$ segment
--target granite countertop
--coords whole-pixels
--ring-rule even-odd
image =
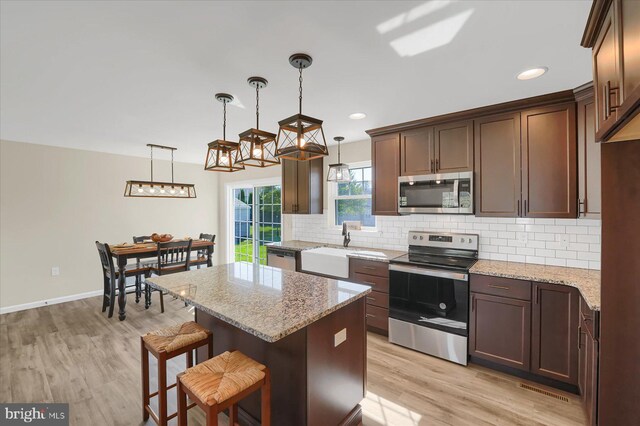
[[[406,254],[406,252],[393,250],[367,248],[363,247],[351,246],[344,249],[351,251],[347,255],[347,257],[352,257],[389,263],[389,260],[400,256]],[[318,243],[296,240],[289,240],[276,243],[272,243],[267,245],[284,249],[296,251],[302,251],[320,247],[343,248],[343,245],[334,244]]]
[[[470,268],[470,273],[503,277],[508,278],[527,280],[572,286],[578,289],[585,301],[592,310],[600,310],[600,286],[601,276],[600,271],[584,269],[513,262],[489,260],[479,260]]]
[[[261,265],[242,262],[228,264],[146,279],[146,283],[154,288],[163,290],[189,303],[215,317],[262,339],[268,342],[274,342],[363,297],[372,291],[370,287],[353,283]]]

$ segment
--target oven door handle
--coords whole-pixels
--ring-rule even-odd
[[[468,281],[468,274],[448,271],[414,267],[407,266],[396,264],[389,264],[389,270],[392,271],[402,272],[426,276],[430,276],[444,278],[448,278],[456,280],[464,281]]]

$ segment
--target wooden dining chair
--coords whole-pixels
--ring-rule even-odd
[[[116,302],[116,298],[118,293],[117,284],[119,273],[115,268],[111,251],[108,245],[95,241],[98,250],[102,268],[104,285],[102,312],[109,308],[108,318],[112,318]],[[125,269],[125,277],[136,277],[135,285],[126,286],[125,290],[132,288],[136,295],[141,294],[140,277],[148,273],[149,267],[143,267],[141,268],[136,265],[127,265]]]
[[[183,241],[157,242],[157,262],[149,268],[149,273],[160,276],[175,273],[188,271],[190,266],[190,256],[192,244],[192,239]],[[151,303],[151,293],[154,289],[145,285],[145,308],[149,307]],[[161,312],[164,312],[164,293],[160,291]]]
[[[190,266],[196,266],[199,270],[201,265],[208,265],[208,254],[207,249],[201,249],[197,251],[197,258],[190,262]],[[199,240],[203,241],[207,241],[213,243],[215,243],[216,234],[212,234],[200,233]],[[211,252],[213,253],[214,248]]]
[[[142,268],[146,267],[149,268],[155,264],[156,262],[155,258],[147,259],[143,260],[142,258],[138,257],[136,259],[136,264],[138,268]],[[140,276],[136,276],[136,282],[138,291],[136,291],[136,304],[142,295],[142,279]],[[139,244],[143,243],[146,241],[151,241],[151,236],[146,235],[144,236],[133,236],[133,244]]]

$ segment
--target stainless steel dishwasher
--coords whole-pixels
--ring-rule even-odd
[[[276,267],[282,269],[294,271],[296,270],[296,255],[295,251],[277,248],[275,248],[268,246],[267,251],[267,265],[269,266]]]

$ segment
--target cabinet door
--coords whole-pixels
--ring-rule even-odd
[[[600,146],[595,139],[595,102],[592,98],[588,100],[582,101],[577,104],[578,111],[577,115],[578,129],[578,169],[579,183],[578,187],[579,195],[579,208],[578,215],[585,217],[590,217],[599,218],[601,209],[601,199]]]
[[[433,127],[428,127],[401,133],[401,145],[401,165],[400,174],[403,176],[412,176],[429,174],[435,172],[435,164],[433,148]]]
[[[632,92],[640,87],[640,2],[636,0],[625,0],[620,1],[619,8],[621,32],[621,59],[623,83],[622,97],[623,102],[631,96]]]
[[[578,385],[578,335],[579,313],[579,293],[577,289],[569,286],[540,283],[534,283],[533,288],[532,343],[531,368],[532,373],[575,385]]]
[[[586,387],[588,379],[588,373],[589,369],[587,366],[587,354],[586,343],[587,333],[582,320],[579,328],[578,341],[578,387],[583,405],[585,405],[586,401]]]
[[[296,213],[301,214],[322,214],[323,196],[323,159],[319,158],[307,161],[295,161],[297,164],[297,174]]]
[[[476,293],[471,293],[471,308],[469,350],[471,356],[491,361],[495,363],[527,371],[530,365],[531,319],[531,303],[526,301]]]
[[[448,124],[435,127],[434,136],[435,170],[438,173],[448,173],[469,171],[473,171],[473,120]]]
[[[553,218],[577,218],[577,142],[576,138],[575,103],[568,103],[522,112],[522,192],[523,204],[522,215],[528,217]]]
[[[374,215],[397,215],[398,201],[398,178],[400,170],[400,139],[399,134],[393,134],[376,137],[372,139],[373,192],[372,197]]]
[[[297,185],[296,187],[297,191],[296,196],[297,202],[296,209],[296,213],[303,214],[309,214],[310,186],[310,161],[296,161],[297,171]]]
[[[282,214],[292,214],[296,212],[295,209],[297,202],[297,185],[298,187],[297,178],[297,161],[284,159],[281,161],[282,167],[282,189],[281,193],[282,197]]]
[[[605,131],[610,128],[615,122],[617,118],[616,110],[610,107],[619,105],[619,89],[620,85],[619,70],[619,50],[617,28],[614,10],[617,4],[613,3],[610,7],[600,30],[599,35],[593,48],[593,64],[595,99],[596,99],[596,121],[597,131]]]
[[[520,113],[504,114],[480,118],[475,120],[474,144],[475,148],[475,211],[477,216],[490,216],[515,217],[519,216],[521,209],[521,177],[520,154]]]

